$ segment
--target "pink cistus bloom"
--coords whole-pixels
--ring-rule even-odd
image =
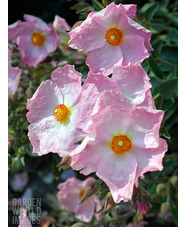
[[[8,50],[8,56],[9,54],[8,59],[8,95],[13,94],[17,91],[18,86],[20,79],[20,78],[22,71],[19,67],[12,67],[11,64],[11,58],[12,54],[11,50]]]
[[[152,51],[153,49],[150,44],[151,32],[140,25],[133,20],[136,13],[136,5],[125,5],[112,3],[104,9],[99,12],[91,12],[88,16],[86,20],[79,26],[74,29],[69,33],[70,37],[69,46],[80,51],[84,53],[89,53],[86,62],[92,72],[95,73],[101,72],[105,75],[111,74],[115,65],[128,65],[129,63],[134,64],[142,61],[149,56],[148,51]]]
[[[80,201],[83,197],[86,185],[96,180],[94,178],[90,177],[83,181],[81,181],[74,177],[70,178],[65,182],[58,185],[59,192],[57,193],[57,197],[59,201],[60,205],[61,205],[66,209],[69,211],[73,212],[75,215],[75,217],[84,222],[90,222],[94,213],[99,211],[102,207],[102,205],[99,199],[96,195],[89,197],[80,205],[79,206]]]
[[[75,66],[68,65],[58,68],[52,72],[51,80],[43,81],[35,93],[32,98],[27,100],[27,107],[28,111],[27,116],[28,121],[31,123],[28,128],[29,132],[28,133],[29,138],[33,146],[33,152],[42,155],[50,152],[57,153],[61,156],[68,154],[78,146],[77,142],[83,139],[86,134],[82,131],[89,121],[89,117],[92,111],[99,94],[95,85],[93,84],[87,84],[81,87],[81,80],[82,74],[78,73],[73,67]]]
[[[19,222],[19,226],[17,227],[32,227],[32,225],[28,217],[27,216],[27,210],[23,208],[20,209]]]
[[[91,116],[92,124],[85,130],[87,135],[80,146],[75,150],[72,156],[72,161],[71,165],[73,169],[78,170],[85,175],[95,172],[97,176],[105,182],[109,187],[115,202],[118,203],[122,200],[127,201],[131,199],[134,185],[138,185],[138,177],[144,177],[144,173],[163,169],[162,160],[167,149],[167,144],[165,140],[159,137],[159,129],[165,112],[151,108],[132,106],[127,104],[127,100],[123,99],[119,100],[119,94],[117,98],[114,92],[106,91],[101,95],[103,100],[102,100],[98,106],[98,111],[95,111],[95,114]]]
[[[19,48],[19,50],[21,54],[23,64],[24,64],[28,67],[35,67],[47,57],[50,53],[55,51],[57,48],[59,44],[59,42],[57,34],[52,24],[47,24],[42,20],[41,19],[34,16],[25,14],[24,16],[25,22],[19,21],[16,22],[11,25],[9,25],[8,30],[8,36],[9,40],[17,44]]]

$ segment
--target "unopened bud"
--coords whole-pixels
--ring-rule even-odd
[[[156,189],[156,193],[159,195],[161,192],[166,191],[166,187],[165,184],[161,183],[157,185]]]
[[[88,198],[97,193],[100,189],[100,181],[94,181],[90,183],[86,186],[84,194],[79,204],[80,205]]]
[[[170,179],[171,184],[174,186],[177,184],[178,178],[177,176],[172,176]]]
[[[70,167],[71,161],[72,160],[70,156],[69,155],[65,155],[67,156],[64,156],[61,162],[57,164],[58,170],[61,171],[61,169],[66,169]]]
[[[34,93],[34,88],[30,87],[29,86],[26,90],[26,94],[28,97],[32,97],[32,96]]]
[[[137,201],[137,209],[143,213],[144,214],[148,212],[149,208],[147,204],[145,203],[143,203],[139,201]]]
[[[115,203],[111,194],[111,193],[110,191],[107,195],[104,208],[103,211],[100,212],[100,217],[103,216],[105,216],[111,209],[115,207],[116,203]]]
[[[170,204],[168,202],[164,202],[161,206],[161,212],[164,216],[165,215],[170,212],[171,208]]]

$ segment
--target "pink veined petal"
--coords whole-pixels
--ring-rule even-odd
[[[31,38],[31,35],[35,32],[35,28],[32,26],[31,26],[29,22],[24,22],[18,21],[8,26],[8,39],[13,42],[16,42],[18,37],[22,35],[26,36],[30,36]]]
[[[96,175],[106,183],[111,191],[113,198],[116,203],[119,203],[121,200],[126,201],[130,200],[132,195],[133,189],[136,173],[137,163],[135,157],[128,152],[122,156],[118,156],[114,154],[115,153],[111,151],[109,152],[108,150],[108,154],[104,153],[104,155],[100,161],[99,164],[96,174]]]
[[[121,92],[118,92],[114,90],[105,90],[107,91],[102,92],[99,96],[93,110],[92,115],[96,114],[98,112],[106,107],[110,105],[111,106],[115,108],[123,110],[132,111],[133,106],[132,106],[128,100],[128,99],[125,98]],[[118,90],[120,91],[119,88]]]
[[[61,30],[63,32],[69,31],[70,30],[70,26],[68,24],[65,19],[57,15],[56,14],[54,20],[53,24],[54,28]]]
[[[160,127],[163,117],[164,113],[163,111],[150,109],[143,107],[137,107],[135,111],[133,118],[133,122],[128,130],[128,134],[130,135],[132,139],[132,143],[137,146],[145,148],[154,148],[158,147],[159,141],[159,131]]]
[[[58,153],[61,157],[68,154],[69,155],[77,146],[75,143],[85,137],[85,134],[81,131],[80,130],[75,128],[70,122],[66,125],[64,125],[59,122],[53,117],[53,116],[42,119],[41,121],[29,125],[29,131],[28,135],[33,147],[33,152],[38,154],[39,156],[42,155],[46,154],[50,152],[54,153]]]
[[[69,33],[70,37],[69,46],[78,50],[78,51],[82,51],[84,53],[88,53],[88,52],[99,48],[104,46],[106,42],[105,36],[106,28],[103,27],[98,24],[94,19],[89,19],[91,20],[87,20],[79,26],[74,29],[70,32]]]
[[[122,29],[124,29],[125,34],[129,34],[138,35],[144,38],[145,42],[145,47],[146,47],[148,51],[153,51],[153,49],[150,43],[151,35],[151,31],[146,29],[146,28],[135,22],[135,21],[128,17],[124,16],[123,16],[118,26]]]
[[[81,80],[82,74],[76,71],[74,67],[74,65],[66,65],[63,67],[59,67],[55,70],[52,72],[51,77],[54,82],[61,88],[66,84],[73,82],[79,82],[77,83],[81,84]]]
[[[31,41],[31,37],[29,36],[19,36],[17,40],[17,43],[19,47],[21,54],[22,58],[22,62],[29,67],[35,67],[47,57],[48,53],[44,46],[39,46],[33,45]]]
[[[144,178],[144,173],[151,171],[157,171],[157,170],[161,171],[163,168],[162,162],[166,151],[168,150],[167,143],[164,139],[160,138],[159,141],[159,146],[156,148],[151,148],[147,149],[139,147],[134,146],[132,150],[131,149],[131,154],[134,155],[137,161],[136,179],[135,181],[137,186],[138,184],[138,178],[140,177]]]
[[[116,5],[113,1],[110,5],[106,6],[106,8],[97,13],[93,14],[92,18],[96,21],[103,27],[104,27],[108,29],[112,26],[118,26],[119,23],[121,18],[123,15],[128,16],[132,18],[135,16],[136,12],[136,5],[124,5],[122,4]]]
[[[105,46],[98,49],[92,51],[88,54],[86,62],[92,72],[95,73],[101,72],[102,73],[106,76],[112,73],[113,69],[114,66],[122,64],[123,58],[121,50],[119,46],[113,46],[107,43],[106,42]]]
[[[88,222],[87,223],[91,221],[92,217],[94,214],[95,209],[95,205],[94,201],[90,198],[90,199],[86,201],[82,204],[79,207],[75,213],[76,218],[77,218],[84,222]]]
[[[78,128],[85,129],[85,128],[90,120],[90,115],[91,115],[96,102],[99,95],[99,93],[95,85],[93,84],[89,84],[87,83],[83,85],[82,90],[82,91],[78,108],[78,116],[76,119],[76,123],[75,123]]]
[[[81,181],[74,177],[71,177],[65,182],[58,185],[59,192],[57,193],[57,197],[59,201],[60,205],[64,206],[66,209],[72,212],[76,212],[78,210],[79,206],[80,199],[79,197],[79,193],[80,189],[79,185],[81,182]]]
[[[111,79],[107,77],[106,78],[103,74],[99,73],[95,74],[90,71],[89,71],[87,79],[83,79],[83,81],[86,85],[86,83],[91,83],[95,84],[97,88],[100,93],[106,90],[118,90],[119,88],[117,84]]]
[[[31,15],[25,14],[24,13],[24,18],[26,21],[32,23],[30,24],[34,24],[35,27],[43,31],[50,31],[50,29],[48,25],[41,19],[37,17]]]
[[[41,83],[41,85],[40,85],[35,93],[32,98],[27,100],[27,108],[29,112],[27,114],[27,118],[30,123],[34,123],[41,120],[46,117],[54,115],[53,114],[53,109],[60,104],[63,104],[63,96],[60,90],[52,81],[48,80],[46,81]]]
[[[59,41],[57,33],[54,28],[50,23],[48,26],[50,29],[50,31],[46,31],[44,35],[45,35],[46,39],[45,43],[44,44],[45,47],[48,52],[49,53],[54,52],[57,48],[59,44]]]
[[[125,35],[124,36],[124,41],[123,43],[119,45],[121,49],[123,56],[123,61],[122,65],[126,66],[126,65],[130,64],[128,63],[135,64],[141,62],[146,58],[149,57],[149,54],[145,46],[144,45],[144,38],[138,35],[131,34],[127,34]]]
[[[137,105],[143,102],[146,96],[146,92],[151,86],[149,79],[146,73],[139,63],[135,65],[130,65],[126,67],[122,66],[118,66],[114,67],[113,72],[112,80],[113,80],[117,83],[121,90],[124,96],[133,104]]]
[[[145,94],[145,98],[143,102],[137,106],[152,108],[152,109],[156,109],[156,108],[151,92],[150,88],[149,90],[147,90]]]
[[[20,68],[16,67],[12,67],[10,63],[8,63],[8,95],[13,94],[15,93],[18,87],[18,86],[20,79],[20,78],[22,71]]]

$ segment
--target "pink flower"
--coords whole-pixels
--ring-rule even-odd
[[[133,106],[133,104],[138,105],[144,102],[145,101],[144,105],[148,106],[147,105],[148,101],[146,100],[145,102],[147,90],[148,91],[150,92],[151,84],[149,81],[149,77],[148,76],[140,64],[131,65],[131,64],[127,66],[114,66],[113,71],[112,78],[106,77],[105,78],[103,74],[95,74],[89,71],[88,78],[83,82],[88,83],[92,83],[96,84],[97,87],[100,92],[102,92],[106,90],[110,90],[112,89],[123,94],[130,102]],[[150,96],[149,92],[148,95]],[[148,104],[151,105],[153,104]]]
[[[57,35],[57,34],[53,26],[50,24],[47,25],[44,21],[37,17],[25,14],[24,16],[25,22],[18,21],[13,24],[9,26],[9,40],[16,43],[18,45],[21,55],[23,64],[24,64],[29,67],[35,67],[46,58],[49,54],[50,53],[56,50],[57,46],[59,45],[59,41]]]
[[[136,10],[136,5],[115,5],[115,3],[112,3],[104,9],[99,12],[91,12],[88,16],[86,20],[79,26],[74,29],[69,33],[70,37],[69,46],[79,51],[83,51],[83,53],[89,53],[87,57],[87,64],[92,72],[95,73],[101,72],[105,75],[111,74],[114,66],[118,65],[122,65],[126,66],[130,63],[133,64],[141,62],[150,55],[148,52],[153,50],[150,43],[151,32],[140,25],[131,19],[135,16]]]
[[[27,216],[27,210],[23,208],[21,208],[20,211],[19,222],[19,226],[17,227],[32,227],[31,223]]]
[[[163,169],[162,160],[167,149],[167,145],[165,140],[159,138],[159,130],[163,115],[163,111],[157,110],[150,108],[126,105],[128,100],[118,100],[112,92],[107,91],[102,94],[102,101],[94,115],[91,116],[92,124],[85,130],[87,135],[80,146],[75,150],[72,156],[72,161],[71,165],[73,169],[82,171],[80,172],[86,175],[96,171],[96,175],[106,183],[110,189],[114,200],[117,204],[120,200],[127,201],[131,199],[134,184],[138,185],[138,178],[143,177],[144,173]]]
[[[58,185],[59,192],[57,193],[57,197],[59,201],[60,204],[66,209],[74,213],[76,217],[77,218],[84,222],[90,222],[94,213],[100,210],[102,207],[101,203],[99,199],[96,195],[94,195],[86,199],[83,203],[84,204],[79,205],[81,199],[82,199],[84,192],[85,188],[89,183],[94,181],[95,179],[91,177],[87,178],[85,181],[81,181],[74,177],[70,178],[65,182]]]
[[[143,213],[144,214],[148,212],[149,208],[147,204],[145,203],[143,203],[138,200],[137,203],[137,209]]]
[[[95,85],[91,84],[87,84],[81,87],[81,74],[74,69],[74,66],[67,65],[63,67],[60,67],[53,71],[51,76],[53,81],[49,80],[42,82],[35,93],[32,98],[27,101],[27,108],[29,111],[27,114],[28,121],[30,122],[28,135],[33,147],[33,151],[39,155],[46,154],[50,152],[57,153],[61,156],[68,154],[77,147],[76,143],[84,138],[86,134],[83,131],[89,121],[89,117],[92,111],[98,96],[99,95]]]
[[[18,87],[18,86],[20,79],[20,78],[22,71],[19,67],[12,67],[11,64],[11,58],[12,54],[11,50],[8,50],[8,56],[9,54],[8,59],[8,95],[13,94],[15,93]]]

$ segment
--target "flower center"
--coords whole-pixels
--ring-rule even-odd
[[[46,39],[44,35],[40,32],[36,32],[38,33],[33,33],[31,39],[32,43],[37,46],[42,46],[44,43]]]
[[[111,28],[107,30],[105,35],[106,41],[110,44],[114,46],[119,45],[123,40],[123,32],[119,29],[116,27],[112,27],[114,28]]]
[[[114,136],[112,140],[110,145],[113,152],[116,154],[122,155],[123,154],[130,150],[132,146],[132,143],[130,139],[125,135],[120,135],[118,136]]]
[[[80,201],[82,199],[84,194],[84,190],[82,188],[79,193],[79,195]]]
[[[69,122],[69,116],[71,115],[71,111],[70,108],[69,108],[63,104],[59,104],[58,106],[53,109],[53,115],[55,119],[61,123],[66,124]]]

